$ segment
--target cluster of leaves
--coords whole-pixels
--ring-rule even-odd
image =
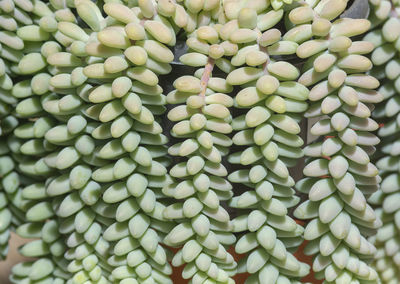
[[[370,197],[370,201],[376,208],[376,212],[383,224],[375,236],[369,239],[377,248],[374,264],[382,283],[398,283],[400,279],[399,243],[400,239],[399,230],[400,226],[399,221],[400,208],[398,203],[400,192],[398,170],[398,158],[400,154],[397,148],[400,131],[398,120],[399,109],[399,101],[398,94],[400,90],[399,86],[400,62],[398,55],[400,39],[399,1],[385,1],[371,1],[371,9],[370,20],[372,24],[371,31],[363,38],[374,45],[374,50],[371,55],[371,59],[374,66],[370,73],[382,82],[379,91],[383,96],[383,101],[377,105],[372,115],[382,124],[378,134],[382,141],[375,156],[376,163],[382,177],[382,182],[379,190]]]
[[[379,125],[370,118],[373,105],[384,98],[376,90],[380,82],[367,73],[373,65],[366,55],[379,45],[372,55],[372,61],[392,60],[385,42],[395,43],[373,32],[367,36],[374,44],[357,39],[371,27],[368,20],[338,19],[348,5],[348,0],[275,0],[269,1],[237,0],[156,0],[93,1],[87,0],[0,0],[0,7],[0,199],[0,255],[5,258],[10,228],[15,227],[19,236],[36,239],[20,247],[20,254],[37,259],[15,265],[10,278],[13,283],[171,283],[172,266],[184,266],[182,277],[193,283],[234,283],[235,274],[250,273],[245,283],[297,283],[310,272],[310,266],[295,258],[294,253],[304,239],[309,241],[305,253],[315,256],[312,268],[318,278],[330,283],[376,283],[379,275],[368,264],[376,250],[367,238],[375,233],[381,222],[366,200],[379,187],[378,171],[369,158],[379,140],[373,133]],[[300,124],[304,118],[323,117],[311,128],[311,133],[324,139],[306,147],[305,177],[295,187],[309,198],[302,204],[294,189],[296,182],[290,171],[304,155]],[[189,49],[178,59],[189,72],[164,86],[174,88],[165,95],[161,81],[167,75],[174,75],[172,49],[182,38]],[[394,23],[383,29],[392,40]],[[310,220],[304,229],[294,218]],[[392,134],[397,131],[389,125],[380,131]],[[231,247],[243,257],[238,261],[233,258]],[[166,117],[175,125],[169,130],[163,121]],[[388,67],[394,82],[398,74]],[[397,242],[392,240],[391,251]]]

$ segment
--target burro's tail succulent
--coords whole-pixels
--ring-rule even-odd
[[[220,36],[237,49],[230,60],[231,69],[226,79],[229,84],[242,87],[234,97],[234,108],[235,116],[232,121],[234,150],[229,156],[228,161],[233,169],[227,179],[234,185],[235,195],[228,204],[237,210],[239,216],[233,219],[233,231],[238,234],[238,240],[235,245],[236,254],[245,254],[238,264],[238,273],[251,273],[245,283],[299,283],[300,279],[309,273],[309,266],[299,261],[292,254],[302,242],[301,234],[305,230],[290,217],[288,211],[300,201],[292,188],[296,183],[290,175],[288,168],[294,166],[303,155],[301,148],[303,141],[299,136],[301,115],[308,107],[307,100],[309,91],[306,87],[295,81],[301,72],[293,65],[284,61],[285,56],[294,55],[299,44],[282,39],[280,31],[274,27],[284,17],[284,10],[269,6],[244,7],[240,9],[239,4],[231,4],[230,9],[239,11],[230,17],[230,21],[220,28]],[[282,60],[273,59],[278,55]]]
[[[311,88],[309,98],[311,105],[305,116],[309,118],[319,117],[313,125],[310,133],[320,138],[305,148],[307,159],[303,173],[307,177],[299,181],[296,186],[299,191],[308,195],[308,199],[299,206],[294,213],[295,217],[309,221],[305,228],[304,237],[308,242],[305,250],[306,254],[314,255],[313,268],[317,278],[324,279],[326,283],[377,283],[378,276],[375,269],[368,265],[376,250],[373,244],[368,241],[368,236],[374,234],[381,225],[381,221],[367,202],[367,198],[378,189],[379,178],[378,170],[370,160],[370,156],[375,150],[374,146],[379,143],[378,137],[372,132],[378,129],[378,124],[370,118],[373,104],[381,102],[384,97],[375,90],[379,85],[379,81],[372,76],[365,74],[373,65],[366,55],[373,50],[373,45],[365,41],[354,41],[350,39],[368,31],[370,24],[368,20],[346,18],[334,20],[344,9],[347,1],[323,1],[314,4],[303,5],[291,11],[288,18],[294,26],[291,30],[310,24],[308,37],[303,38],[297,50],[297,55],[301,58],[307,58],[303,75],[299,78],[299,82]]]
[[[92,178],[103,186],[102,201],[113,211],[111,224],[104,232],[104,239],[110,243],[109,258],[106,263],[111,266],[111,273],[108,279],[111,283],[172,283],[170,276],[172,269],[169,260],[168,249],[161,245],[163,237],[174,227],[162,214],[167,204],[162,199],[166,197],[160,190],[171,181],[167,173],[168,162],[166,145],[168,141],[161,125],[161,116],[165,111],[166,100],[159,82],[159,76],[171,72],[170,62],[175,58],[167,46],[175,43],[175,32],[172,26],[171,19],[158,14],[162,9],[151,1],[139,1],[139,7],[133,7],[119,3],[108,3],[104,5],[104,10],[112,21],[97,34],[98,44],[114,52],[112,57],[104,55],[101,65],[111,79],[108,83],[98,85],[89,95],[90,106],[87,110],[97,122],[97,127],[92,133],[93,138],[104,141],[99,143],[97,156],[105,162],[93,172]],[[84,73],[95,82],[96,66],[90,65],[84,68]]]
[[[165,111],[165,97],[159,84],[158,76],[170,72],[171,68],[168,63],[174,58],[167,46],[175,43],[175,33],[168,20],[157,14],[156,6],[150,2],[142,1],[136,8],[120,3],[107,3],[101,8],[89,1],[74,2],[77,15],[92,29],[83,29],[74,21],[60,21],[57,26],[62,36],[70,40],[60,44],[67,46],[68,51],[52,53],[46,60],[56,71],[49,81],[56,93],[44,104],[47,111],[59,119],[60,123],[46,132],[46,139],[61,149],[47,160],[51,166],[61,172],[47,185],[47,192],[52,196],[62,197],[56,212],[61,221],[60,232],[65,235],[68,250],[63,256],[69,261],[68,270],[73,276],[67,283],[147,283],[168,283],[172,271],[168,263],[166,250],[158,242],[171,228],[162,215],[164,205],[158,201],[162,195],[160,190],[167,182],[166,137],[162,133],[159,116]],[[102,17],[102,8],[107,16]]]
[[[217,65],[223,71],[227,70],[222,67],[229,63],[222,58],[226,52],[224,43],[220,39],[216,25],[212,24],[206,26],[202,26],[194,31],[187,41],[190,50],[179,59],[186,65],[200,67],[193,76],[187,75],[177,78],[173,84],[175,88],[168,96],[168,100],[173,103],[184,103],[169,110],[168,119],[176,123],[170,132],[177,142],[169,148],[169,154],[175,157],[177,162],[171,169],[169,173],[175,181],[163,189],[164,194],[173,198],[177,201],[165,209],[164,216],[169,219],[179,221],[164,240],[165,244],[180,248],[173,258],[172,263],[176,267],[185,264],[182,276],[186,279],[191,279],[192,283],[235,283],[231,277],[236,274],[236,263],[231,254],[226,249],[235,243],[236,239],[231,231],[232,227],[229,214],[223,206],[222,202],[231,198],[232,194],[232,187],[226,178],[228,172],[221,160],[227,155],[232,142],[228,135],[232,132],[231,119],[231,114],[228,108],[232,106],[233,100],[228,94],[233,90],[232,86],[223,78],[213,75],[218,72]]]
[[[172,284],[173,267],[183,266],[182,277],[194,284],[235,283],[235,275],[248,273],[246,284],[300,283],[311,268],[293,255],[305,238],[308,242],[304,253],[314,256],[312,268],[317,278],[329,283],[378,283],[378,273],[384,283],[396,284],[400,262],[398,156],[398,130],[400,61],[396,58],[400,45],[399,0],[372,0],[371,25],[368,20],[339,18],[350,2],[346,0],[99,0],[0,0],[0,259],[6,256],[10,230],[15,229],[20,236],[33,239],[18,249],[21,254],[35,259],[14,265],[10,279],[14,283],[69,284],[139,284]],[[302,150],[301,121],[318,118],[310,130],[317,140]],[[182,40],[188,48],[179,59],[187,73],[168,81]],[[290,171],[306,155],[303,180],[296,182]],[[376,155],[378,168],[369,160],[379,142],[376,132],[386,140]],[[300,205],[294,187],[309,197]],[[378,167],[383,175],[382,191],[375,193],[379,184]],[[166,95],[163,82],[174,88]],[[382,127],[370,117],[373,110]],[[293,217],[306,221],[304,229]],[[376,251],[375,265],[369,266]],[[375,212],[366,200],[378,207]],[[232,250],[242,259],[235,260]],[[370,29],[363,41],[360,36]]]
[[[11,191],[16,189],[15,186],[11,187],[10,186],[15,178],[12,176],[18,175],[14,170],[16,166],[12,158],[8,154],[11,152],[7,146],[6,142],[1,142],[0,147],[0,174],[2,177],[2,181],[0,187],[0,214],[1,220],[0,229],[0,256],[2,260],[6,258],[8,251],[8,243],[10,235],[10,231],[12,216],[12,214],[9,208],[9,201],[7,195],[7,190]],[[0,137],[3,139],[6,137],[2,136]],[[11,184],[9,185],[9,181]]]
[[[10,150],[8,139],[12,137],[12,132],[19,122],[17,117],[12,112],[17,100],[11,96],[11,92],[13,85],[13,81],[7,73],[6,66],[6,62],[0,57],[0,140],[0,182],[0,219],[3,221],[0,221],[0,260],[4,260],[7,256],[8,252],[8,243],[10,235],[10,231],[12,224],[12,213],[10,209],[11,205],[9,199],[10,195],[14,195],[18,191],[19,183],[19,175],[16,170],[17,166],[16,162],[13,158],[11,148]]]
[[[363,39],[370,42],[374,45],[374,50],[370,56],[374,66],[370,73],[378,78],[381,83],[380,91],[384,97],[384,101],[377,106],[372,115],[381,125],[377,135],[383,140],[376,154],[376,163],[382,177],[381,189],[372,195],[369,200],[376,208],[376,214],[382,219],[383,225],[370,240],[378,248],[375,256],[374,267],[378,272],[382,283],[394,284],[400,281],[399,271],[400,267],[399,240],[399,218],[400,214],[399,199],[399,194],[398,158],[400,154],[398,149],[399,137],[399,130],[398,115],[400,110],[399,97],[400,89],[399,85],[400,63],[398,52],[400,48],[399,29],[400,25],[399,14],[400,1],[371,1],[371,11],[370,18],[372,25],[371,31]]]

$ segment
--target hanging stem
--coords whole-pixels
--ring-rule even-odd
[[[208,83],[209,80],[215,64],[215,60],[210,57],[208,57],[208,61],[205,67],[204,71],[202,75],[200,85],[201,83],[201,91],[198,96],[205,97],[205,95]]]

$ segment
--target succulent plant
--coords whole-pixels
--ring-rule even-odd
[[[376,108],[371,115],[382,125],[377,134],[381,138],[382,142],[374,158],[382,178],[380,190],[373,194],[369,200],[376,208],[376,213],[382,220],[383,224],[375,236],[371,236],[370,240],[378,248],[373,265],[378,272],[382,283],[396,283],[400,281],[399,272],[400,266],[398,248],[399,233],[397,219],[399,214],[398,197],[398,177],[397,158],[399,154],[397,150],[397,141],[399,137],[397,117],[399,111],[397,94],[400,90],[397,83],[400,73],[397,51],[399,50],[399,37],[398,28],[400,24],[398,17],[399,1],[370,1],[372,10],[370,20],[372,24],[371,30],[363,39],[370,42],[374,45],[374,50],[371,55],[371,60],[375,67],[369,72],[381,81],[379,92],[383,94],[384,100]]]
[[[304,239],[308,241],[305,252],[315,256],[313,266],[316,276],[328,283],[377,283],[378,275],[370,265],[377,245],[378,251],[374,264],[384,283],[394,283],[397,270],[396,191],[397,169],[395,165],[397,124],[392,118],[397,114],[396,83],[400,73],[396,59],[398,36],[397,1],[373,0],[372,29],[363,41],[358,38],[370,28],[369,20],[338,18],[350,2],[346,0],[279,0],[263,1],[241,0],[107,0],[101,1],[79,0],[0,0],[0,258],[6,257],[10,229],[21,236],[35,239],[20,247],[20,254],[36,259],[14,265],[10,279],[13,283],[122,283],[171,283],[172,266],[183,266],[182,277],[193,283],[234,283],[236,274],[249,273],[246,283],[299,283],[308,274],[311,268],[293,255]],[[379,125],[370,118],[374,105],[383,101],[373,115],[385,124],[378,132],[379,137],[393,136],[376,155],[384,180],[381,191],[374,194],[380,181],[377,169],[369,159],[380,139],[373,133]],[[302,149],[304,142],[300,135],[302,119],[320,117],[310,131],[321,139]],[[290,171],[306,154],[305,179],[297,182],[296,189],[309,197],[295,209],[300,201],[293,188],[296,182]],[[372,194],[371,203],[384,208],[375,212],[366,201]],[[304,229],[294,218],[309,220]],[[234,259],[232,247],[242,258]],[[380,217],[384,225],[373,238],[381,223]],[[379,80],[384,83],[378,93]]]
[[[380,140],[372,132],[378,129],[378,124],[370,118],[373,104],[380,102],[383,98],[381,94],[374,90],[379,86],[378,80],[365,73],[372,68],[372,62],[364,55],[372,52],[373,46],[369,42],[350,39],[364,33],[370,28],[369,20],[344,18],[335,20],[346,6],[346,1],[322,1],[314,4],[305,5],[292,10],[288,17],[293,26],[292,30],[301,29],[308,30],[308,36],[296,41],[300,43],[296,55],[307,60],[304,67],[304,72],[299,79],[300,83],[311,87],[309,99],[312,103],[305,115],[308,118],[318,118],[310,130],[311,134],[322,138],[304,148],[307,159],[303,172],[306,177],[297,183],[297,190],[308,195],[308,199],[296,208],[294,216],[300,219],[310,219],[305,228],[304,237],[309,242],[304,250],[306,254],[314,255],[313,268],[317,278],[324,279],[326,283],[376,283],[378,278],[376,271],[368,265],[376,250],[372,243],[368,242],[368,236],[373,234],[382,223],[366,200],[378,188],[379,178],[377,169],[370,161],[370,157]]]
[[[53,14],[57,7],[38,1],[34,3],[28,1],[4,1],[1,6],[4,13],[1,21],[4,29],[2,36],[3,49],[1,55],[7,66],[7,73],[13,82],[8,95],[13,101],[13,114],[18,120],[18,125],[10,134],[7,142],[15,162],[18,175],[13,182],[17,186],[10,199],[13,209],[13,216],[18,219],[16,233],[23,237],[37,239],[27,243],[20,248],[20,253],[25,256],[39,258],[35,260],[19,264],[13,268],[10,280],[14,283],[29,281],[54,281],[62,284],[70,277],[66,270],[67,261],[63,257],[66,247],[64,237],[58,231],[59,221],[55,219],[55,209],[61,201],[60,199],[51,199],[46,190],[46,184],[55,172],[46,162],[47,157],[57,150],[55,146],[45,140],[45,133],[58,122],[57,118],[45,115],[44,102],[51,97],[49,85],[51,73],[56,71],[47,69],[48,65],[45,58],[46,53],[62,48],[59,44],[53,41],[52,32],[41,27],[40,19]]]
[[[20,176],[16,169],[17,166],[7,142],[8,138],[12,136],[12,130],[18,123],[18,119],[11,114],[10,111],[11,107],[0,99],[1,110],[0,121],[0,175],[1,179],[0,188],[0,253],[0,260],[4,260],[7,256],[8,252],[8,244],[10,236],[10,229],[19,221],[17,215],[13,218],[13,206],[11,203],[11,199],[17,194],[20,183]],[[9,90],[2,89],[0,90],[4,95],[8,95]]]
[[[174,182],[163,188],[164,194],[173,198],[177,201],[164,209],[164,216],[168,219],[179,222],[168,234],[164,240],[167,245],[180,248],[172,259],[172,264],[177,267],[185,264],[182,275],[186,279],[191,279],[192,283],[235,283],[232,278],[236,273],[236,262],[231,254],[227,251],[228,247],[234,244],[236,239],[232,232],[229,213],[223,206],[223,202],[230,199],[232,195],[232,187],[226,178],[228,172],[222,161],[227,154],[232,143],[229,135],[232,130],[230,109],[233,101],[229,94],[234,89],[225,79],[216,75],[217,72],[226,73],[225,65],[229,69],[229,62],[223,58],[227,48],[232,47],[226,42],[222,42],[217,30],[219,24],[213,19],[208,25],[199,27],[190,34],[186,42],[189,48],[188,52],[180,57],[180,61],[187,66],[200,67],[193,75],[185,75],[176,79],[173,84],[174,90],[168,94],[167,101],[172,104],[181,104],[171,109],[168,114],[168,119],[176,123],[171,130],[171,134],[176,142],[168,150],[169,154],[176,157],[176,164],[171,168],[169,173]]]
[[[108,264],[113,268],[108,278],[109,282],[130,283],[171,283],[170,276],[172,269],[168,262],[169,254],[166,248],[161,245],[161,241],[173,226],[163,217],[163,211],[167,204],[161,189],[170,182],[166,167],[169,165],[166,146],[167,138],[163,133],[161,116],[165,111],[166,100],[157,78],[172,71],[169,63],[175,58],[167,46],[175,43],[175,32],[171,24],[171,17],[158,14],[160,8],[149,1],[140,1],[139,6],[134,8],[118,3],[108,3],[103,6],[110,20],[108,24],[97,33],[98,44],[115,54],[111,57],[104,53],[102,60],[85,67],[83,73],[97,86],[88,93],[89,106],[85,111],[86,115],[97,122],[90,136],[96,141],[95,158],[100,158],[100,165],[93,164],[92,179],[101,185],[102,203],[109,208],[110,226],[104,231],[103,238],[110,243]],[[111,79],[98,81],[97,68],[101,65],[105,69],[104,75]]]
[[[234,186],[237,195],[230,200],[229,205],[237,210],[239,216],[232,220],[234,233],[238,233],[238,240],[235,245],[235,251],[239,254],[245,254],[238,264],[238,273],[251,273],[245,283],[294,283],[309,273],[309,266],[297,260],[292,254],[302,242],[303,228],[289,216],[288,211],[300,201],[292,188],[295,183],[287,168],[294,166],[303,155],[301,148],[303,141],[299,136],[301,115],[308,107],[307,101],[309,90],[295,81],[300,74],[298,69],[290,63],[275,58],[295,54],[298,44],[281,38],[281,32],[274,27],[284,17],[284,11],[267,5],[259,7],[238,9],[239,13],[220,28],[221,37],[237,48],[230,61],[231,69],[227,77],[227,83],[243,88],[234,96],[234,108],[236,115],[232,121],[234,150],[229,156],[228,161],[234,169],[227,178]],[[236,10],[232,3],[231,9]]]

